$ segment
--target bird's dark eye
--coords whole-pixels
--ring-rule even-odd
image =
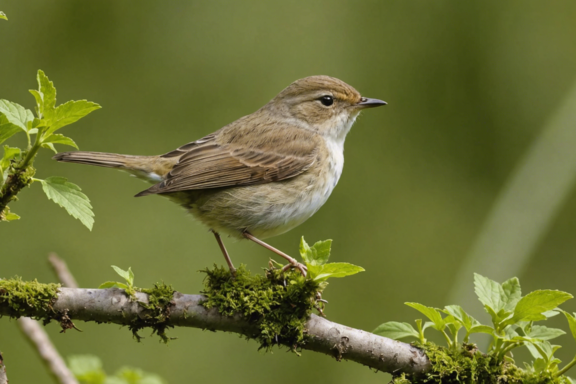
[[[332,105],[334,101],[332,96],[323,96],[319,98],[319,99],[324,106],[330,106]]]

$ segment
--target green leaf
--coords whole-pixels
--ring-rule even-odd
[[[3,213],[3,215],[0,215],[0,221],[5,221],[7,222],[20,219],[20,216],[10,211],[10,207],[6,206],[3,212],[0,212],[1,213]]]
[[[5,13],[1,11],[0,12],[0,19],[8,20],[8,19]]]
[[[57,154],[58,152],[52,143],[43,143],[41,146],[41,147],[46,148],[51,150],[55,153]]]
[[[302,236],[299,250],[302,258],[305,262],[307,264],[315,266],[320,266],[326,264],[329,258],[331,249],[332,240],[318,241],[311,248],[307,243]]]
[[[16,147],[10,147],[6,145],[4,147],[4,152],[2,158],[0,158],[0,186],[3,185],[6,178],[12,161],[18,160],[21,154],[21,150]]]
[[[50,177],[44,180],[39,180],[42,184],[43,189],[48,198],[67,210],[69,214],[78,219],[91,231],[94,222],[92,208],[86,195],[82,193],[80,188],[76,185],[67,181],[67,179],[62,177]]]
[[[410,337],[419,338],[419,333],[413,328],[411,324],[404,322],[396,322],[392,321],[392,322],[383,323],[375,329],[372,333],[393,339],[398,340],[406,337]]]
[[[409,306],[417,310],[423,314],[434,323],[434,328],[440,331],[443,330],[446,324],[438,310],[434,308],[425,306],[421,304],[412,302],[406,302],[405,305]]]
[[[26,132],[27,130],[27,125],[28,121],[33,121],[34,117],[31,111],[27,109],[16,103],[11,102],[7,100],[0,99],[0,114],[4,115],[8,122],[18,127],[22,130]]]
[[[20,216],[14,213],[10,212],[8,212],[5,216],[6,221],[10,221],[19,220],[20,218]]]
[[[49,122],[53,119],[55,111],[56,95],[56,90],[52,82],[48,78],[42,70],[38,70],[37,77],[38,84],[39,86],[38,91],[30,91],[34,96],[36,100],[38,108],[39,114]]]
[[[20,148],[14,147],[10,147],[7,145],[4,146],[4,151],[2,159],[0,159],[0,169],[2,170],[6,170],[10,165],[12,160],[14,160],[18,157],[20,156],[21,152]]]
[[[571,294],[565,292],[554,290],[538,290],[528,294],[521,299],[516,306],[513,318],[509,320],[513,323],[520,321],[533,321],[544,320],[547,318],[542,314],[553,309],[567,300],[573,297]]]
[[[110,266],[113,268],[116,273],[128,282],[130,283],[131,276],[130,275],[130,268],[126,271],[114,265]],[[132,279],[133,281],[133,276]]]
[[[127,285],[119,282],[107,281],[99,286],[98,288],[101,289],[116,288],[127,289],[128,287]]]
[[[77,149],[79,149],[76,143],[70,138],[60,134],[53,134],[42,140],[44,144],[48,143],[55,144],[59,144],[71,146]]]
[[[478,298],[484,305],[489,307],[496,313],[503,309],[506,303],[502,300],[505,296],[504,290],[500,284],[492,280],[481,275],[475,273],[474,275],[475,293],[477,294]]]
[[[312,265],[313,264],[307,265],[310,276],[314,281],[321,281],[326,280],[329,278],[339,278],[356,274],[365,270],[361,267],[347,263],[329,263],[320,266]]]
[[[562,329],[550,328],[543,326],[537,325],[533,325],[531,331],[526,335],[533,339],[546,340],[550,340],[560,336],[566,333]]]
[[[503,308],[507,311],[513,311],[521,297],[521,289],[520,284],[518,278],[514,277],[502,283],[502,288],[504,293],[503,300],[505,304]]]
[[[486,325],[482,325],[480,324],[481,325],[476,325],[470,328],[471,329],[467,332],[470,334],[475,333],[483,333],[491,335],[494,335],[494,329],[491,327]]]
[[[468,332],[472,326],[479,322],[472,317],[467,314],[463,309],[463,308],[457,305],[450,305],[446,306],[443,312],[454,317],[456,319],[464,326]]]
[[[128,273],[129,277],[128,280],[127,280],[130,286],[133,286],[134,280],[134,274],[130,266],[128,269]]]
[[[101,108],[98,104],[84,100],[77,101],[69,101],[57,107],[51,120],[50,125],[45,134],[48,135],[65,126],[77,121],[91,112],[100,108]]]
[[[576,340],[576,313],[573,315],[567,312],[562,310],[568,322],[571,333],[574,339]]]
[[[103,384],[106,379],[106,375],[102,368],[101,360],[98,357],[90,355],[74,355],[68,357],[68,366],[75,377],[82,383],[99,384]]]
[[[0,144],[2,143],[11,137],[16,133],[21,131],[20,127],[9,122],[5,115],[0,113]]]

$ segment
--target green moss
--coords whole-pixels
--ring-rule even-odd
[[[149,302],[145,303],[138,301],[138,304],[148,310],[128,326],[136,339],[140,341],[142,337],[137,333],[142,329],[148,327],[152,328],[154,333],[159,335],[163,342],[167,343],[170,339],[166,334],[167,328],[173,328],[173,326],[167,324],[170,316],[170,309],[173,296],[175,291],[172,286],[161,283],[156,283],[153,288],[147,289],[135,288],[139,291],[149,295]]]
[[[239,313],[252,322],[258,324],[259,332],[255,337],[260,344],[260,348],[268,350],[275,345],[286,345],[296,352],[305,341],[306,334],[305,325],[316,303],[316,293],[322,291],[326,283],[319,283],[305,278],[297,271],[282,272],[272,267],[265,271],[265,275],[252,275],[242,264],[233,277],[227,268],[216,266],[212,269],[201,271],[206,274],[205,287],[202,293],[207,296],[202,305],[207,308],[217,308],[222,315],[229,316]]]
[[[511,361],[498,362],[494,357],[482,353],[472,344],[464,344],[461,349],[457,350],[445,348],[431,343],[417,346],[425,351],[431,363],[431,370],[423,375],[416,377],[404,374],[400,374],[394,377],[392,384],[406,384],[435,383],[450,384],[454,383],[497,384],[569,384],[569,380],[565,376],[555,378],[550,372],[536,373],[530,373],[518,367]]]
[[[52,306],[57,296],[58,288],[60,288],[60,284],[44,284],[40,283],[36,280],[29,282],[22,281],[21,277],[16,277],[12,279],[0,280],[0,303],[3,304],[7,303],[10,309],[9,317],[19,318],[29,312],[31,307],[35,313],[39,314],[43,313],[54,314],[53,316],[43,316],[42,318],[46,324],[53,319],[60,320],[60,316],[53,310]]]

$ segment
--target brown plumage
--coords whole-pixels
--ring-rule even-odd
[[[298,80],[282,91],[272,100],[253,114],[243,117],[211,134],[163,155],[155,156],[137,156],[92,152],[69,152],[57,154],[54,158],[59,161],[101,166],[122,169],[156,184],[135,196],[158,194],[166,196],[182,205],[214,232],[231,269],[234,269],[217,233],[224,232],[232,236],[260,241],[253,236],[265,238],[285,232],[309,218],[326,200],[339,179],[343,164],[343,146],[345,137],[361,109],[386,104],[379,100],[362,98],[355,89],[340,80],[326,76],[314,76]],[[279,251],[272,249],[303,271],[303,267],[293,259]]]

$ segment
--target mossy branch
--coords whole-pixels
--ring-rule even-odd
[[[0,280],[0,316],[19,317],[23,316],[32,317],[48,322],[55,320],[59,322],[64,330],[74,327],[72,322],[77,320],[126,325],[132,328],[145,326],[158,330],[179,326],[237,333],[250,338],[256,337],[259,331],[258,325],[238,313],[231,316],[222,315],[216,307],[208,309],[201,303],[207,299],[202,295],[192,295],[173,292],[170,302],[161,304],[163,308],[150,308],[154,302],[159,302],[153,293],[135,292],[136,301],[120,289],[83,289],[63,288],[53,284],[28,283],[14,280]],[[312,314],[305,325],[306,341],[299,346],[303,349],[319,352],[335,357],[339,361],[343,359],[356,362],[377,370],[393,373],[404,372],[414,374],[425,372],[430,368],[430,363],[423,351],[411,345],[345,326]]]

